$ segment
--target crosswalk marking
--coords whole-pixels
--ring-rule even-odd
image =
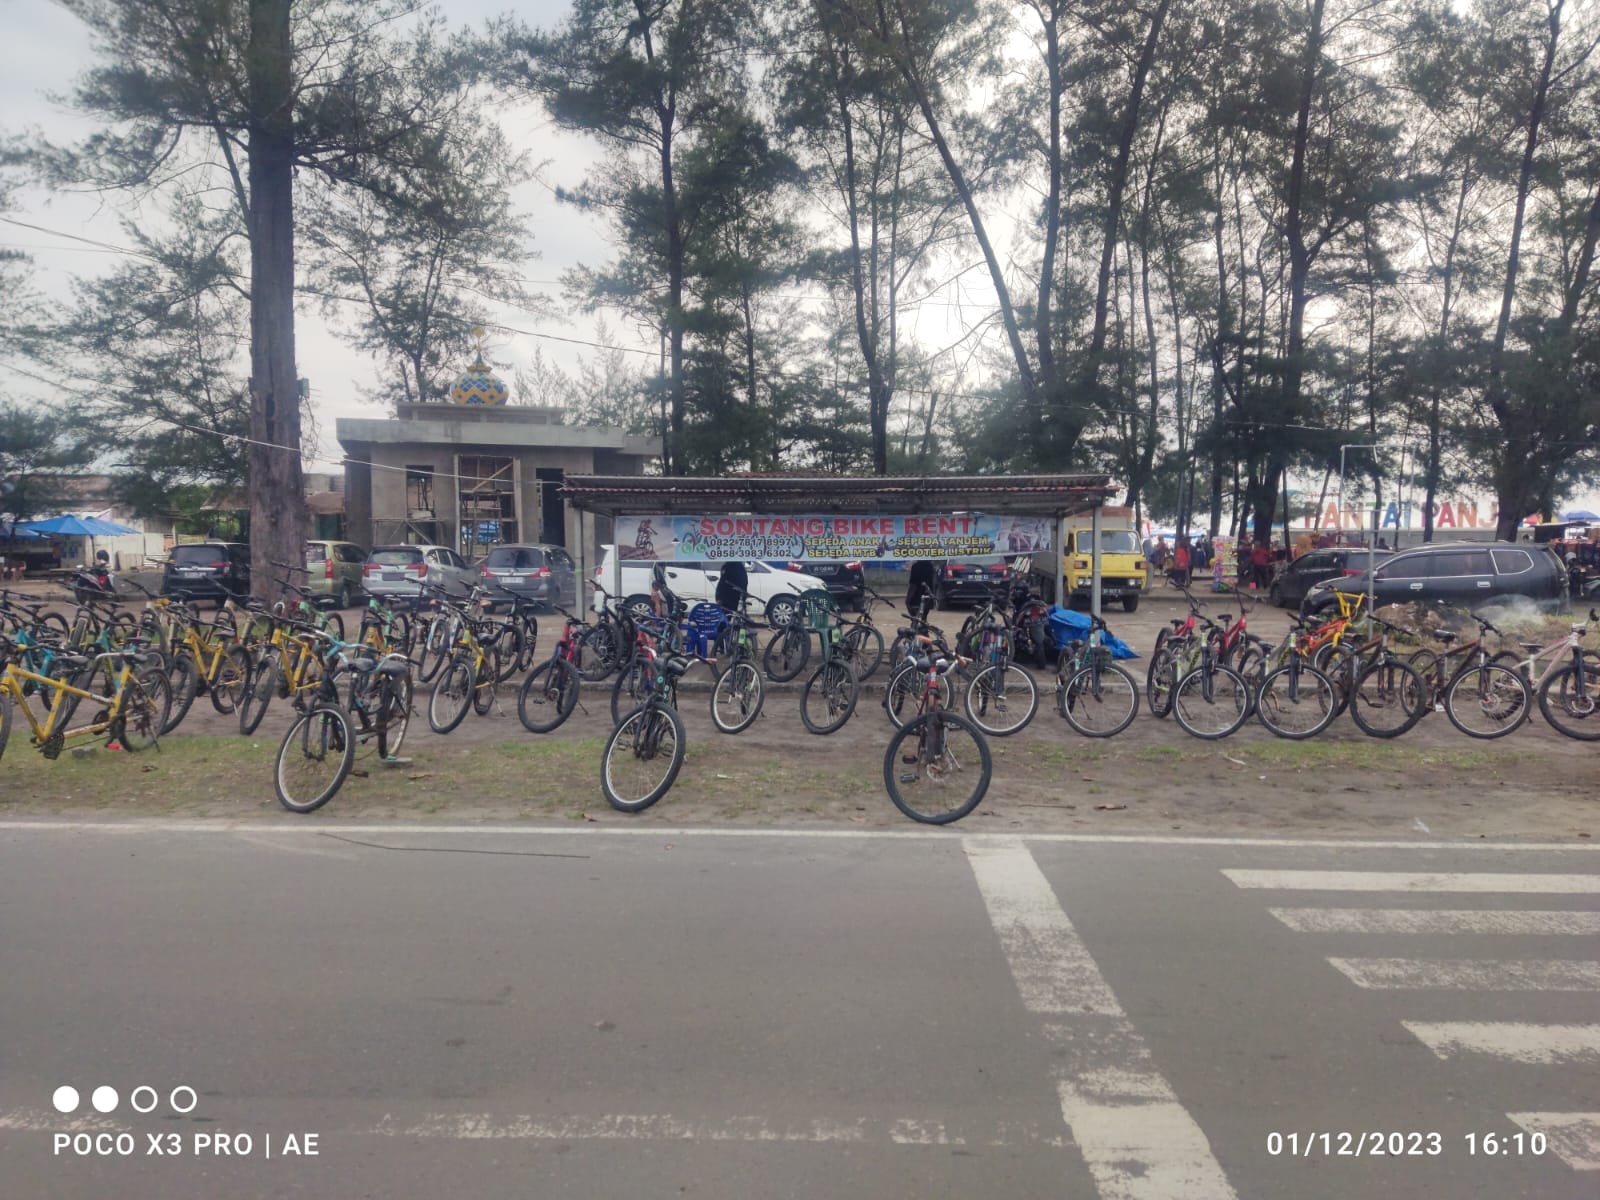
[[[1441,1059],[1464,1054],[1475,1054],[1529,1064],[1546,1065],[1573,1064],[1600,1064],[1600,1024],[1543,1024],[1503,1021],[1477,1022],[1432,1022],[1402,1021],[1403,1026],[1426,1045]]]
[[[1240,888],[1294,890],[1565,894],[1600,893],[1600,874],[1357,872],[1302,870],[1265,870],[1225,869],[1221,872]]]
[[[1021,838],[966,839],[965,852],[1026,1009],[1043,1019],[1043,1033],[1054,1052],[1048,1057],[1063,1115],[1093,1177],[1101,1200],[1238,1200],[1205,1135],[1153,1063],[1148,1048],[1122,1008]]]
[[[1284,925],[1299,932],[1317,933],[1444,934],[1572,935],[1600,935],[1600,912],[1533,910],[1444,910],[1336,908],[1269,908],[1269,912]]]
[[[1540,1132],[1546,1134],[1550,1150],[1575,1170],[1600,1170],[1600,1113],[1523,1112],[1506,1114],[1510,1119],[1529,1133]]]
[[[1493,991],[1577,991],[1600,990],[1600,961],[1548,959],[1516,960],[1460,959],[1432,960],[1404,958],[1352,958],[1330,957],[1328,961],[1360,987],[1382,989],[1427,989]]]

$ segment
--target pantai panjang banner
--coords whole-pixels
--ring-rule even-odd
[[[836,515],[756,516],[621,516],[617,520],[616,539],[623,560],[688,561],[766,560],[813,561],[901,560],[1025,554],[1052,549],[1054,523],[1047,517],[972,514],[921,516],[854,516]]]

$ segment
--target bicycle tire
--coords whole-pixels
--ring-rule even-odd
[[[1363,732],[1374,738],[1389,739],[1400,736],[1412,729],[1429,709],[1427,686],[1413,668],[1401,660],[1390,658],[1367,664],[1356,676],[1348,701],[1351,718]]]
[[[1033,678],[1027,671],[1011,663],[991,663],[973,676],[965,692],[964,701],[967,716],[986,736],[1007,737],[1020,732],[1032,722],[1038,710],[1038,690]]]
[[[860,692],[853,668],[846,661],[836,658],[824,662],[807,680],[801,695],[801,716],[806,729],[813,734],[823,736],[834,733],[846,724],[855,710]]]
[[[501,667],[503,663],[498,640],[483,647],[484,661],[475,671],[475,681],[472,697],[472,709],[478,716],[487,716],[495,702]]]
[[[1218,740],[1230,736],[1240,728],[1252,713],[1249,686],[1237,672],[1221,663],[1214,662],[1211,666],[1210,693],[1206,689],[1206,667],[1202,666],[1184,675],[1173,691],[1173,714],[1187,733],[1204,740]]]
[[[271,654],[255,666],[245,687],[244,697],[238,708],[240,733],[247,737],[253,735],[260,725],[277,689],[276,679],[281,670],[277,654]]]
[[[417,678],[424,683],[431,683],[451,656],[448,635],[450,621],[442,617],[435,617],[424,624],[417,646]]]
[[[892,724],[898,729],[919,715],[923,682],[922,669],[904,661],[892,677],[885,689],[883,707]],[[946,674],[941,674],[937,681],[939,692],[938,704],[941,709],[948,710],[954,705],[954,690]]]
[[[1333,684],[1324,673],[1307,663],[1295,664],[1290,663],[1268,672],[1256,692],[1254,714],[1261,725],[1278,737],[1290,740],[1306,740],[1323,732],[1338,714],[1339,708]]]
[[[227,716],[235,713],[249,677],[250,664],[247,652],[241,646],[235,646],[226,651],[217,663],[214,678],[208,686],[208,695],[214,710],[220,715]]]
[[[625,715],[608,738],[602,760],[601,775],[602,790],[610,806],[622,812],[637,814],[660,800],[673,785],[682,766],[685,753],[685,737],[681,718],[671,706],[646,704]],[[670,739],[672,745],[666,752],[664,768],[659,774],[651,767],[632,769],[634,764],[658,762],[661,758],[665,742]],[[637,773],[640,782],[636,787],[630,777]]]
[[[875,626],[858,623],[853,625],[840,637],[838,651],[845,656],[853,668],[858,681],[863,681],[870,677],[878,670],[884,659],[884,644],[882,634]]]
[[[164,735],[171,732],[184,720],[197,697],[200,679],[197,667],[186,645],[179,654],[166,663],[165,672],[170,688],[172,700],[165,726],[160,732]]]
[[[917,716],[899,729],[889,742],[884,759],[884,781],[891,800],[904,815],[920,823],[946,825],[969,815],[983,799],[992,777],[993,762],[987,742],[977,727],[958,714],[941,711]],[[969,743],[977,757],[977,778],[969,791],[946,786],[965,777],[970,768],[961,762]],[[960,755],[952,744],[965,734]],[[914,753],[906,755],[902,747],[914,746]],[[951,797],[951,802],[942,802],[941,796]]]
[[[341,642],[346,641],[346,627],[342,614],[334,609],[325,613],[322,623],[323,631],[330,633]]]
[[[1140,688],[1129,672],[1114,663],[1102,663],[1097,669],[1092,663],[1082,667],[1071,676],[1058,694],[1058,712],[1082,737],[1105,738],[1120,734],[1132,723],[1138,714]]]
[[[120,701],[115,703],[116,711],[109,733],[127,751],[138,752],[156,745],[163,733],[172,703],[170,682],[160,670],[152,670],[131,678],[125,686]]]
[[[526,676],[518,692],[517,708],[520,721],[530,733],[541,734],[552,732],[567,720],[577,706],[581,676],[569,661],[557,658],[543,662]]]
[[[1173,696],[1178,680],[1178,668],[1181,651],[1187,646],[1187,639],[1170,639],[1158,642],[1157,649],[1153,652],[1147,672],[1145,692],[1147,704],[1152,715],[1163,720],[1172,713]]]
[[[759,716],[764,703],[764,686],[762,674],[751,661],[741,658],[729,667],[718,680],[711,693],[711,714],[714,725],[723,733],[737,734],[749,727]]]
[[[434,733],[445,736],[462,723],[474,703],[476,678],[472,661],[464,655],[456,655],[436,679],[430,692],[429,711],[429,724]]]
[[[1441,703],[1451,681],[1450,677],[1441,680],[1440,664],[1443,660],[1440,655],[1430,649],[1421,649],[1407,656],[1404,661],[1416,671],[1427,686],[1430,704]]]
[[[644,660],[636,658],[621,671],[613,684],[610,699],[610,709],[614,727],[630,712],[644,704],[650,690],[648,679],[649,668]]]
[[[612,627],[608,625],[597,625],[586,629],[578,635],[576,649],[578,663],[577,668],[580,677],[586,682],[598,682],[608,677],[616,668],[619,657]]]
[[[280,804],[289,811],[304,814],[322,807],[339,791],[349,774],[353,763],[356,740],[350,717],[336,705],[320,705],[300,715],[291,724],[280,745],[274,772],[275,793]]]
[[[523,637],[520,628],[512,621],[501,626],[492,643],[495,652],[498,656],[498,669],[495,676],[496,684],[508,682],[518,670],[523,651]]]
[[[1600,741],[1600,673],[1591,674],[1590,669],[1585,665],[1582,687],[1577,684],[1575,666],[1569,665],[1551,675],[1540,689],[1539,698],[1540,708],[1549,724],[1564,736],[1582,741]]]
[[[791,624],[775,635],[769,642],[763,653],[763,667],[772,682],[786,682],[795,679],[805,667],[810,657],[810,636],[801,626]]]
[[[1533,706],[1533,698],[1526,682],[1514,668],[1490,661],[1484,664],[1470,663],[1456,674],[1445,686],[1442,699],[1446,716],[1459,731],[1471,737],[1490,740],[1509,735],[1525,722]]]

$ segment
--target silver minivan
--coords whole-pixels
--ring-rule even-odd
[[[446,546],[397,544],[373,547],[364,562],[362,586],[370,594],[381,598],[414,597],[422,594],[424,583],[438,585],[452,595],[464,597],[476,583],[476,577],[463,558]]]

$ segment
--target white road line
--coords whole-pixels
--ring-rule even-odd
[[[417,1120],[401,1121],[389,1115],[368,1133],[394,1137],[460,1140],[543,1140],[567,1142],[616,1140],[836,1144],[881,1144],[1005,1148],[1032,1146],[1064,1146],[1071,1143],[1058,1132],[1047,1135],[1035,1122],[1002,1121],[953,1129],[939,1119],[915,1118],[777,1121],[751,1114],[722,1120],[691,1120],[668,1114],[611,1114],[591,1117],[570,1115],[540,1117],[526,1114],[501,1116],[488,1113],[427,1113]]]
[[[1148,1049],[1124,1012],[1021,838],[970,838],[963,845],[1025,1006],[1043,1020],[1043,1031],[1054,1051],[1049,1061],[1065,1119],[1095,1181],[1101,1200],[1236,1200],[1236,1195],[1203,1133],[1152,1062]]]
[[[1600,935],[1600,911],[1379,909],[1347,908],[1269,908],[1270,914],[1292,930],[1309,933],[1482,934],[1537,935]]]
[[[1427,960],[1404,958],[1328,958],[1330,963],[1362,988],[1415,990],[1423,989],[1490,991],[1600,991],[1600,962],[1556,959],[1518,960],[1461,959]]]
[[[1305,870],[1259,870],[1225,869],[1221,872],[1241,889],[1425,892],[1575,894],[1600,892],[1600,874],[1353,872]]]
[[[1548,1139],[1549,1150],[1575,1170],[1600,1170],[1600,1113],[1523,1112],[1506,1114],[1510,1119],[1526,1131],[1544,1133]]]
[[[1442,1060],[1458,1055],[1473,1054],[1534,1065],[1600,1064],[1600,1024],[1539,1024],[1504,1021],[1444,1023],[1401,1021],[1405,1028],[1426,1045]]]
[[[286,818],[282,821],[239,821],[219,818],[203,820],[0,820],[0,835],[36,832],[69,832],[95,834],[194,834],[227,835],[265,833],[320,837],[323,833],[495,837],[567,837],[584,838],[637,837],[665,841],[701,838],[809,839],[863,841],[888,840],[954,840],[951,831],[935,829],[880,830],[711,827],[671,827],[646,825],[562,826],[531,824],[509,825],[477,825],[410,823],[354,823]],[[1026,835],[1026,841],[1050,844],[1104,844],[1335,849],[1450,850],[1533,852],[1598,852],[1600,842],[1545,842],[1491,841],[1464,838],[1457,841],[1380,840],[1351,838],[1312,839],[1268,836],[1198,836],[1039,833]]]

